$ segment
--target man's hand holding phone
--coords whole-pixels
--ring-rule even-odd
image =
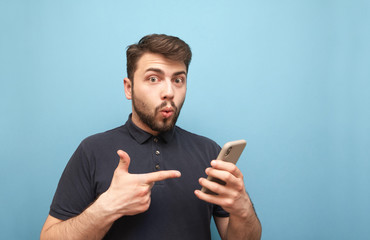
[[[248,194],[246,192],[244,184],[243,175],[239,169],[235,164],[227,162],[220,160],[214,160],[210,163],[212,167],[206,169],[206,173],[208,176],[222,180],[225,184],[224,185],[204,178],[200,178],[199,182],[201,186],[206,188],[216,194],[210,194],[197,190],[196,189],[195,194],[199,199],[221,206],[223,209],[231,214],[244,216],[243,215],[247,214],[248,210],[247,206],[250,201]]]
[[[199,182],[202,187],[202,190],[195,190],[195,194],[199,199],[221,206],[223,209],[231,214],[238,216],[245,216],[250,211],[249,206],[251,206],[250,199],[245,189],[243,175],[239,168],[235,165],[243,151],[246,145],[246,141],[244,140],[235,141],[226,143],[220,152],[216,160],[211,161],[211,167],[206,169],[205,171],[208,176],[207,179],[203,178],[199,178]]]

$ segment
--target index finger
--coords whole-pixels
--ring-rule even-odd
[[[221,170],[227,171],[234,175],[236,177],[243,177],[243,176],[240,170],[235,164],[228,162],[220,160],[215,160],[211,161],[211,166],[216,169]]]
[[[149,184],[154,182],[161,181],[172,178],[177,178],[181,176],[181,174],[179,171],[173,170],[165,170],[161,171],[153,172],[149,173],[141,174],[141,176],[143,179],[145,184]]]

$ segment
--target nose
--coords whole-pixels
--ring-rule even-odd
[[[171,80],[165,80],[167,81],[163,81],[163,87],[161,95],[162,100],[169,99],[173,99],[174,95],[174,91],[173,86]]]

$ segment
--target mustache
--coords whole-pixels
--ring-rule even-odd
[[[169,103],[165,101],[163,102],[158,106],[156,107],[155,112],[157,112],[162,108],[166,107],[168,104]],[[178,110],[178,109],[173,101],[171,101],[169,102],[172,107],[173,107],[175,112],[179,111]]]

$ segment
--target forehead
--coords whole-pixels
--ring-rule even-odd
[[[153,53],[144,53],[138,61],[137,63],[137,67],[136,72],[144,73],[147,69],[152,68],[157,68],[162,70],[167,73],[183,71],[186,72],[186,67],[184,63],[180,61],[175,61],[167,58],[161,54]]]

